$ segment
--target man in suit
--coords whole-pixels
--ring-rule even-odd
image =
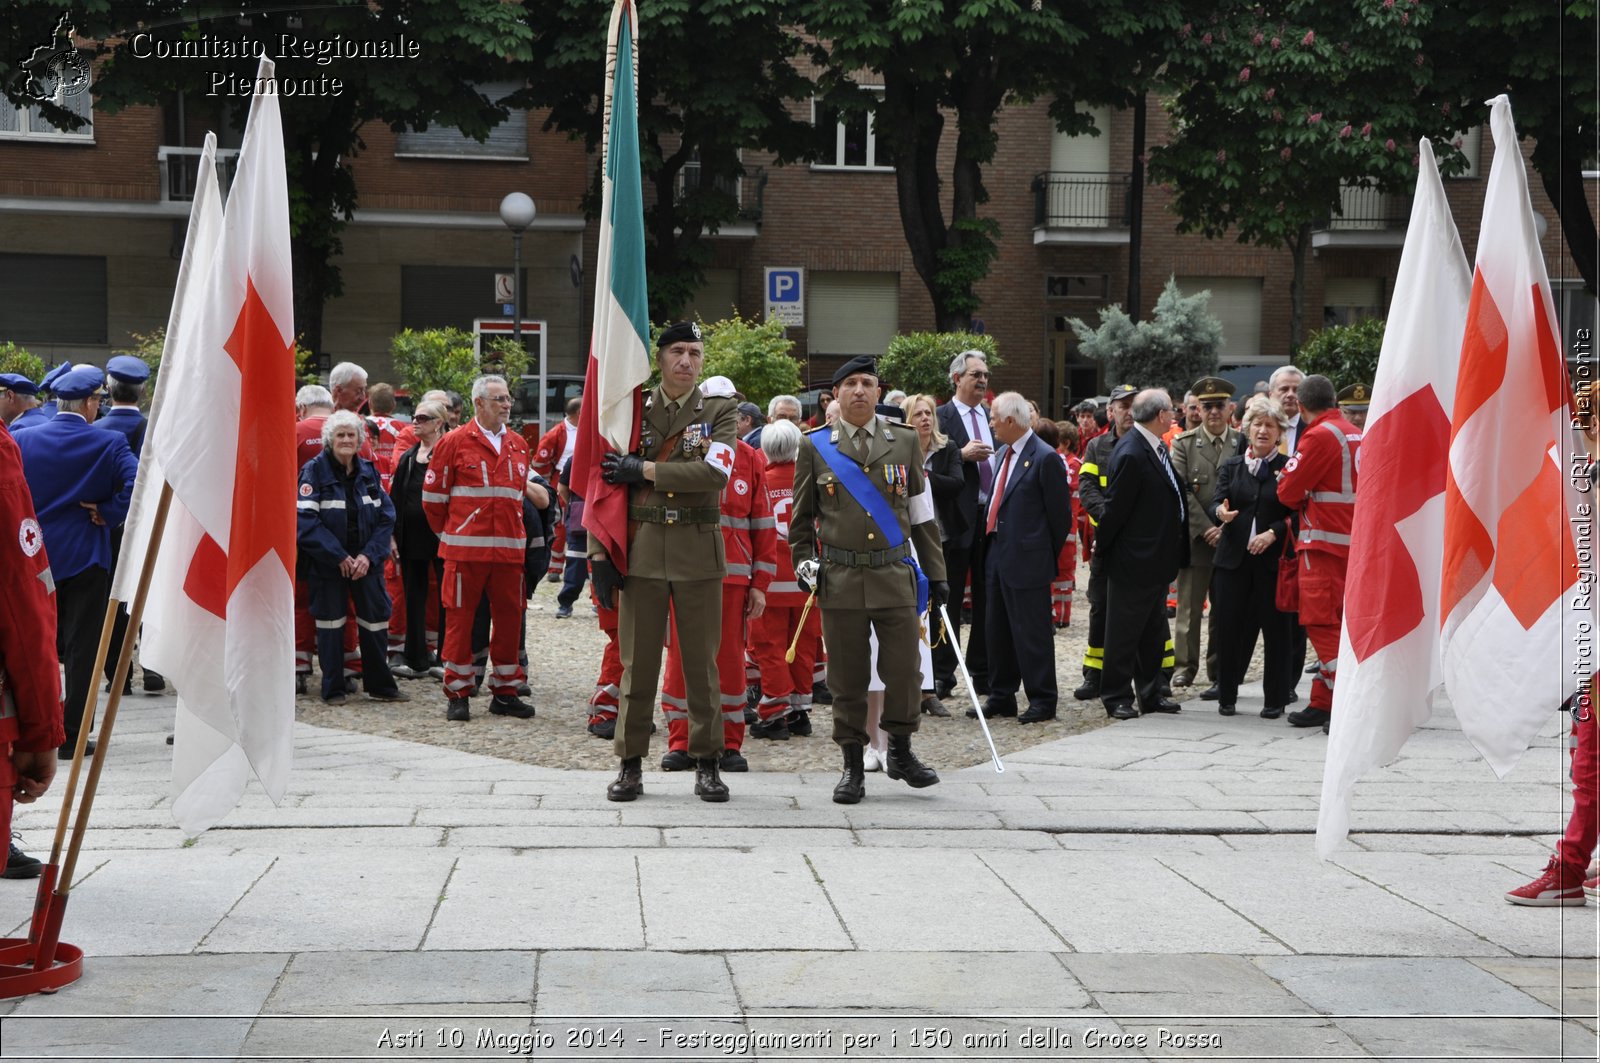
[[[1240,433],[1229,427],[1227,409],[1235,388],[1224,378],[1209,376],[1194,383],[1192,393],[1200,413],[1200,424],[1179,434],[1171,443],[1171,461],[1177,480],[1184,487],[1190,545],[1190,563],[1179,571],[1175,640],[1175,673],[1171,684],[1176,689],[1193,684],[1199,670],[1202,614],[1210,587],[1216,543],[1222,531],[1207,515],[1220,464],[1237,449]],[[1218,649],[1214,610],[1207,626],[1206,676],[1214,689],[1217,681]]]
[[[1142,712],[1178,712],[1180,706],[1162,695],[1161,663],[1166,632],[1165,590],[1188,559],[1187,515],[1183,493],[1161,436],[1173,423],[1173,402],[1163,389],[1146,389],[1135,396],[1131,405],[1132,429],[1121,437],[1112,453],[1105,507],[1097,528],[1097,552],[1105,551],[1107,581],[1106,638],[1101,697],[1109,716],[1120,719],[1136,718]]]
[[[874,413],[879,389],[875,360],[866,355],[845,363],[832,378],[841,413],[836,423],[809,432],[796,457],[789,534],[792,560],[801,589],[815,592],[821,609],[824,640],[829,649],[829,683],[833,693],[833,739],[840,747],[845,769],[833,793],[834,803],[855,804],[864,797],[864,748],[868,741],[866,697],[872,670],[868,648],[871,634],[878,639],[877,672],[885,687],[880,727],[890,736],[884,771],[918,789],[939,783],[936,771],[920,762],[911,749],[911,736],[918,730],[921,704],[919,586],[917,558],[926,581],[929,607],[936,612],[949,593],[932,495],[924,477],[921,447],[916,430]]]
[[[1031,411],[1027,400],[1015,391],[998,395],[992,404],[993,434],[1003,446],[995,457],[996,471],[992,496],[986,515],[987,611],[990,693],[983,710],[986,717],[1018,715],[1015,696],[1019,683],[1025,691],[1029,707],[1018,718],[1019,725],[1055,719],[1058,696],[1051,616],[1051,591],[1060,551],[1071,531],[1071,501],[1065,468],[1055,451],[1031,431]]]
[[[981,351],[969,350],[957,355],[949,367],[954,396],[938,410],[939,429],[960,448],[965,472],[963,489],[957,503],[966,525],[960,534],[953,533],[944,547],[945,568],[957,603],[950,616],[954,629],[934,655],[936,694],[942,698],[952,693],[956,666],[954,646],[960,642],[961,600],[969,575],[972,583],[972,621],[965,650],[966,662],[979,695],[988,693],[988,668],[986,646],[986,581],[984,561],[984,537],[979,530],[990,499],[994,472],[989,460],[995,449],[989,411],[982,401],[990,379],[988,365]]]
[[[729,385],[724,395],[708,395],[697,385],[705,357],[699,325],[682,321],[659,335],[656,357],[661,382],[646,397],[638,452],[606,455],[601,461],[605,481],[630,485],[627,577],[624,583],[597,535],[588,537],[591,577],[600,606],[609,609],[617,600],[619,649],[624,673],[613,744],[621,764],[618,777],[607,789],[608,800],[630,802],[642,794],[641,762],[648,749],[670,608],[677,623],[689,722],[688,750],[695,763],[695,793],[707,802],[726,802],[730,794],[718,771],[724,747],[717,657],[722,635],[722,583],[728,573],[721,524],[721,495],[735,460],[737,402]]]

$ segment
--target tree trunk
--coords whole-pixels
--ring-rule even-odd
[[[1141,92],[1137,97],[1134,106],[1133,140],[1131,157],[1128,210],[1129,222],[1129,268],[1126,311],[1131,321],[1138,322],[1141,313],[1143,196],[1145,178],[1144,155],[1145,151],[1147,94]],[[1110,131],[1102,131],[1106,136]]]
[[[906,242],[915,269],[929,293],[940,329],[945,318],[944,300],[937,281],[940,254],[947,245],[950,236],[941,210],[937,155],[944,121],[935,92],[896,71],[885,71],[885,97],[876,114],[876,128],[889,131],[879,136],[892,146],[898,207]]]
[[[1293,266],[1291,286],[1290,353],[1291,358],[1304,341],[1304,312],[1306,260],[1310,248],[1311,224],[1305,224],[1288,241],[1293,259]]]
[[[1587,290],[1592,293],[1600,292],[1600,270],[1597,266],[1597,245],[1600,241],[1595,220],[1586,193],[1588,187],[1583,177],[1581,160],[1576,153],[1562,151],[1558,169],[1553,172],[1540,170],[1541,181],[1550,199],[1557,209],[1567,249],[1585,283]]]

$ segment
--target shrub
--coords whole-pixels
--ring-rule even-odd
[[[414,396],[431,389],[454,391],[464,396],[469,396],[473,380],[486,373],[499,373],[514,387],[528,365],[528,354],[510,338],[497,336],[484,342],[485,354],[481,366],[475,352],[473,334],[454,328],[419,330],[405,329],[391,340],[391,354],[402,383]]]
[[[735,313],[731,317],[711,323],[700,321],[705,351],[702,379],[719,375],[728,377],[746,398],[764,409],[769,399],[780,394],[795,394],[801,387],[800,365],[789,354],[794,342],[784,337],[784,324],[776,320],[756,324]],[[651,326],[652,361],[656,340],[667,325]],[[653,364],[651,383],[658,382]]]
[[[887,350],[878,360],[879,376],[885,391],[900,389],[912,395],[928,393],[943,401],[951,398],[952,390],[949,367],[956,356],[967,349],[983,352],[993,374],[1004,364],[992,335],[963,332],[918,332],[898,335],[891,340]]]
[[[1078,318],[1069,321],[1080,342],[1083,353],[1106,364],[1108,385],[1127,383],[1139,387],[1164,387],[1177,401],[1197,379],[1218,369],[1218,349],[1223,339],[1220,322],[1206,310],[1211,293],[1207,290],[1185,298],[1170,277],[1156,304],[1152,319],[1134,323],[1116,303],[1102,310],[1100,326],[1092,328]]]
[[[1381,319],[1367,319],[1352,325],[1328,327],[1312,334],[1297,353],[1293,363],[1307,374],[1319,374],[1329,378],[1337,389],[1359,382],[1369,385],[1373,383],[1385,329],[1385,321]]]
[[[36,382],[43,376],[45,369],[44,361],[29,351],[8,341],[0,342],[0,372],[18,374]]]

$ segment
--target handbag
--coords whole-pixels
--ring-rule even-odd
[[[1298,558],[1291,541],[1286,547],[1278,562],[1278,575],[1275,591],[1275,606],[1282,613],[1297,613],[1299,608]]]

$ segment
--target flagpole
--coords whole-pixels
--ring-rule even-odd
[[[120,704],[123,688],[130,671],[134,638],[123,639],[96,748],[85,783],[66,857],[58,875],[53,874],[60,852],[84,749],[87,728],[81,729],[49,867],[56,886],[48,895],[42,880],[29,939],[38,945],[33,967],[40,972],[49,968],[55,959],[63,916]],[[170,483],[163,482],[134,599],[130,608],[128,632],[136,632],[141,622],[173,494]],[[102,639],[95,672],[99,676],[108,653],[111,621],[122,604],[116,598],[109,601],[105,632]],[[87,701],[93,706],[96,697],[92,691]]]

